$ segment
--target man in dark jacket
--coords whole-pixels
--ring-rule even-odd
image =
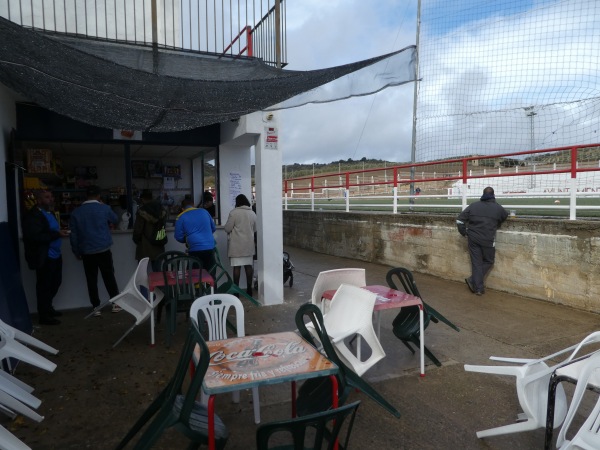
[[[495,258],[495,245],[496,231],[508,216],[507,211],[495,201],[494,191],[492,187],[486,187],[480,200],[470,205],[461,212],[456,221],[458,229],[461,235],[468,238],[468,244],[471,261],[471,277],[464,279],[470,290],[477,295],[481,295],[485,292],[484,287],[484,278],[494,264]]]
[[[30,269],[36,270],[36,286],[37,306],[40,324],[47,325],[55,325],[61,322],[55,317],[63,315],[54,309],[52,303],[53,299],[57,293],[62,281],[62,267],[61,238],[69,235],[68,230],[61,230],[54,214],[50,212],[54,200],[51,191],[37,191],[35,195],[36,203],[24,216],[22,223],[25,258]]]

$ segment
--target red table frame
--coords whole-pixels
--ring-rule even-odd
[[[424,330],[424,314],[422,299],[402,291],[395,290],[386,286],[380,285],[371,285],[361,287],[378,295],[374,307],[377,325],[376,332],[378,339],[380,335],[380,315],[382,310],[412,306],[419,306],[420,336],[420,376],[425,377],[424,358],[425,337]],[[336,290],[327,290],[322,295],[322,299],[331,300],[335,294]]]
[[[292,416],[296,417],[296,381],[323,376],[329,376],[332,382],[333,409],[338,407],[338,385],[336,375],[339,368],[295,332],[283,332],[260,335],[239,337],[216,341],[208,341],[207,345],[211,354],[211,360],[203,382],[203,390],[209,395],[208,410],[209,449],[215,449],[214,420],[214,399],[217,394],[285,382],[292,382]]]
[[[154,330],[155,326],[154,307],[154,299],[155,297],[154,292],[157,287],[165,287],[165,273],[167,274],[167,284],[171,286],[175,285],[177,279],[181,279],[181,277],[177,278],[177,274],[173,271],[168,272],[152,272],[148,274],[149,294],[149,300],[152,306],[152,310],[150,319],[151,323],[151,346],[155,346],[155,335]],[[211,285],[211,293],[214,293],[214,280],[210,273],[206,269],[202,269],[202,273],[200,277],[200,269],[194,269],[191,271],[192,275],[192,280],[196,283],[205,283]]]

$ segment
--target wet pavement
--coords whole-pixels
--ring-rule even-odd
[[[380,340],[387,356],[363,376],[400,411],[401,417],[396,419],[359,391],[352,393],[349,401],[361,400],[350,444],[351,448],[405,449],[528,449],[544,447],[544,429],[478,440],[475,431],[513,423],[520,410],[512,377],[464,372],[463,364],[494,364],[488,360],[490,355],[513,357],[541,357],[576,343],[588,334],[600,328],[599,315],[487,289],[484,296],[474,296],[465,284],[415,273],[416,282],[425,301],[461,328],[459,333],[442,323],[431,323],[425,333],[427,346],[443,364],[439,368],[426,359],[426,377],[419,377],[419,355],[414,355],[393,335],[391,325],[397,310],[382,311]],[[24,364],[18,367],[17,376],[36,387],[34,394],[43,400],[38,412],[46,417],[39,425],[27,419],[1,420],[2,424],[34,449],[113,448],[168,380],[178,357],[185,332],[185,316],[180,315],[173,345],[168,349],[164,344],[164,326],[158,325],[156,347],[148,347],[150,326],[146,323],[135,329],[115,350],[110,347],[134,320],[127,313],[111,314],[108,307],[101,317],[83,320],[88,310],[65,311],[60,326],[37,326],[35,336],[60,350],[60,355],[48,357],[59,365],[51,375]],[[293,288],[285,284],[283,305],[259,308],[246,304],[246,335],[294,330],[294,314],[300,305],[310,300],[313,285],[319,271],[345,267],[365,267],[368,284],[385,284],[385,275],[390,267],[319,254],[296,248],[286,248],[295,267]],[[253,419],[251,391],[242,393],[240,404],[233,404],[229,394],[217,396],[217,411],[230,431],[227,449],[254,449],[256,426]],[[291,408],[289,385],[272,385],[260,389],[262,423],[289,417]],[[185,441],[176,432],[167,432],[156,447],[162,449],[185,448]]]

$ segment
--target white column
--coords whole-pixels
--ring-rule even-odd
[[[257,249],[258,257],[255,267],[258,276],[259,290],[254,296],[265,305],[283,304],[283,286],[282,277],[283,265],[282,254],[283,250],[281,193],[282,167],[281,149],[277,137],[277,123],[274,113],[257,112],[242,117],[236,122],[222,123],[219,156],[222,217],[224,222],[233,206],[230,202],[232,186],[232,175],[241,174],[242,193],[251,196],[251,166],[251,147],[255,148],[255,172],[257,215]],[[245,281],[239,280],[243,287]],[[268,128],[272,131],[267,135]]]
[[[283,268],[283,228],[281,199],[282,161],[282,151],[280,142],[266,142],[267,135],[264,128],[274,128],[276,134],[278,128],[276,116],[272,114],[264,114],[263,119],[263,131],[255,146],[255,160],[256,168],[255,175],[258,227],[262,232],[258,234],[258,256],[257,265],[260,297],[265,305],[283,304],[283,284],[282,280]],[[275,141],[279,136],[275,134]]]

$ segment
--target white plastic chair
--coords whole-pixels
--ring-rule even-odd
[[[6,371],[2,370],[0,370],[0,378],[9,382],[16,385],[23,390],[31,394],[34,390],[34,388],[26,383],[25,383],[16,377],[12,375]],[[0,381],[1,384],[4,381]]]
[[[3,450],[31,450],[31,448],[24,443],[11,433],[7,430],[4,427],[0,426],[0,448]]]
[[[134,328],[145,321],[150,317],[153,310],[157,306],[165,295],[160,291],[156,289],[154,304],[152,305],[141,292],[140,286],[145,287],[148,293],[148,278],[147,269],[149,258],[146,257],[140,260],[135,272],[121,293],[94,309],[86,318],[91,316],[94,312],[99,310],[109,304],[115,304],[119,306],[125,311],[134,316],[135,321],[131,327],[113,344],[113,348],[117,346]]]
[[[349,284],[342,284],[337,290],[330,303],[329,311],[324,317],[325,328],[339,356],[357,375],[361,376],[372,366],[386,356],[373,328],[372,316],[376,298],[376,294]],[[356,355],[346,343],[345,339],[355,335],[359,336]],[[366,360],[362,360],[361,343],[364,339],[371,349],[371,354]]]
[[[0,376],[0,390],[6,393],[25,404],[36,409],[40,406],[41,400],[31,394],[33,389],[30,390],[30,386],[24,384],[14,377],[12,380],[4,376]],[[4,374],[6,372],[0,371]]]
[[[37,422],[41,422],[44,418],[44,417],[40,415],[24,404],[10,395],[1,390],[0,391],[0,406],[4,407],[4,412],[10,416],[14,415],[10,413],[17,413],[27,417]]]
[[[190,308],[190,317],[198,326],[198,312],[202,311],[208,330],[208,341],[227,339],[227,318],[229,310],[232,306],[235,310],[237,336],[241,337],[245,336],[244,314],[244,309],[240,300],[236,297],[230,294],[213,294],[200,297],[193,302]],[[252,388],[253,398],[253,406],[256,425],[260,423],[260,408],[258,387]],[[234,403],[239,403],[239,392],[233,392],[233,399]],[[206,403],[204,393],[202,394],[203,403]]]
[[[41,344],[46,345],[26,334],[3,323],[0,326],[0,361],[9,358],[14,358],[53,373],[57,365],[19,342],[19,340],[22,342],[28,341],[29,345],[34,345],[34,340]],[[24,338],[24,336],[31,338],[31,342]],[[46,346],[55,351],[52,347]]]
[[[28,334],[11,326],[0,320],[0,334],[3,335],[27,345],[43,350],[54,355],[58,354],[58,350],[50,346]]]
[[[516,377],[516,387],[518,399],[523,412],[517,415],[519,422],[512,424],[477,432],[478,438],[514,433],[532,430],[546,426],[546,420],[549,384],[552,373],[573,360],[584,346],[600,341],[600,332],[595,332],[588,336],[579,343],[548,356],[538,359],[507,358],[491,356],[492,360],[518,364],[518,366],[492,366],[464,365],[466,371],[503,375],[511,375]],[[557,428],[563,421],[567,412],[567,404],[566,397],[563,387],[559,385],[556,392],[553,428]],[[571,351],[567,358],[553,366],[548,366],[547,362]]]
[[[578,409],[586,389],[591,386],[597,389],[600,385],[600,353],[596,353],[588,358],[566,367],[568,367],[578,364],[581,369],[578,374],[578,379],[576,388],[562,428],[557,439],[556,445],[558,449],[563,450],[578,448],[586,450],[596,450],[600,448],[600,396],[598,399],[595,406],[583,424],[574,437],[570,441],[565,438],[574,417]]]
[[[366,278],[365,269],[361,268],[344,268],[320,272],[316,280],[312,291],[311,302],[319,307],[324,315],[329,311],[329,301],[322,299],[324,291],[338,289],[341,284],[346,284],[354,286],[361,287],[366,285]]]

